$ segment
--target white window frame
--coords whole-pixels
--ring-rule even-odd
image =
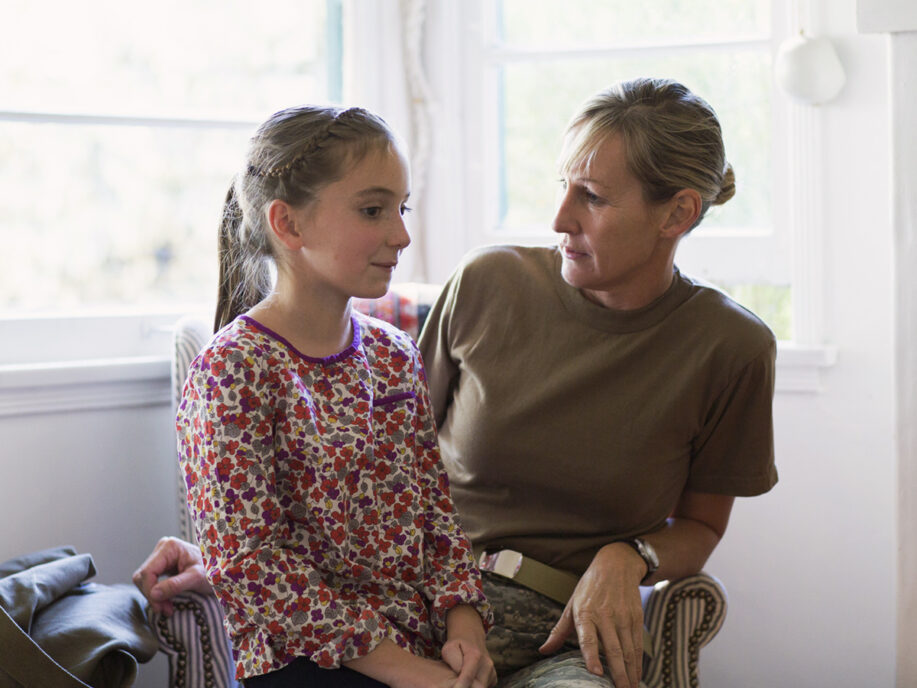
[[[173,324],[182,316],[196,314],[209,323],[210,306],[199,303],[177,303],[138,311],[129,307],[97,309],[77,314],[66,312],[19,316],[13,313],[0,316],[0,331],[3,335],[0,363],[0,418],[45,413],[163,405],[170,401],[170,344]],[[234,130],[252,132],[261,122],[235,119],[129,115],[70,112],[63,108],[55,111],[0,110],[0,122],[20,122],[61,125],[178,128],[188,130]],[[360,13],[351,12],[353,19],[360,23]]]

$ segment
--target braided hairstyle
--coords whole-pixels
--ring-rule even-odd
[[[723,204],[736,193],[733,167],[727,162],[720,124],[712,107],[680,83],[666,79],[639,78],[614,85],[590,98],[573,118],[567,128],[567,139],[559,164],[564,177],[574,168],[590,165],[598,149],[610,134],[622,136],[629,170],[640,181],[645,199],[652,204],[667,201],[682,189],[694,189],[701,195],[702,209],[692,229],[700,223],[710,206]]]
[[[277,112],[261,125],[251,140],[244,168],[235,178],[226,196],[219,232],[219,286],[214,331],[218,330],[258,303],[270,293],[273,281],[271,269],[277,260],[266,216],[266,207],[276,198],[294,206],[302,206],[314,201],[323,187],[340,179],[370,151],[383,149],[395,141],[394,134],[381,118],[361,108],[343,108],[312,106],[298,106]]]

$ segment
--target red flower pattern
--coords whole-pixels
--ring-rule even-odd
[[[208,575],[221,602],[234,649],[239,679],[276,670],[302,655],[327,668],[366,653],[386,638],[421,656],[435,656],[445,637],[445,613],[456,604],[473,604],[489,624],[490,614],[466,538],[455,521],[448,483],[439,455],[423,369],[415,343],[397,328],[359,314],[354,316],[354,343],[342,353],[325,359],[309,359],[251,319],[242,317],[220,332],[192,364],[177,419],[189,507],[196,525]]]

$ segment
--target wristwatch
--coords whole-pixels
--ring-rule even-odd
[[[641,585],[645,585],[650,577],[655,573],[659,566],[659,559],[657,554],[652,545],[642,538],[638,537],[623,541],[633,547],[643,560],[647,567],[647,573],[641,581]]]

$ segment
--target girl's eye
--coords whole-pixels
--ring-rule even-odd
[[[366,216],[370,218],[376,218],[380,216],[382,212],[382,208],[378,206],[362,208],[361,212]]]
[[[413,209],[404,204],[402,204],[400,208],[400,214],[403,216],[411,212],[412,212]]]

